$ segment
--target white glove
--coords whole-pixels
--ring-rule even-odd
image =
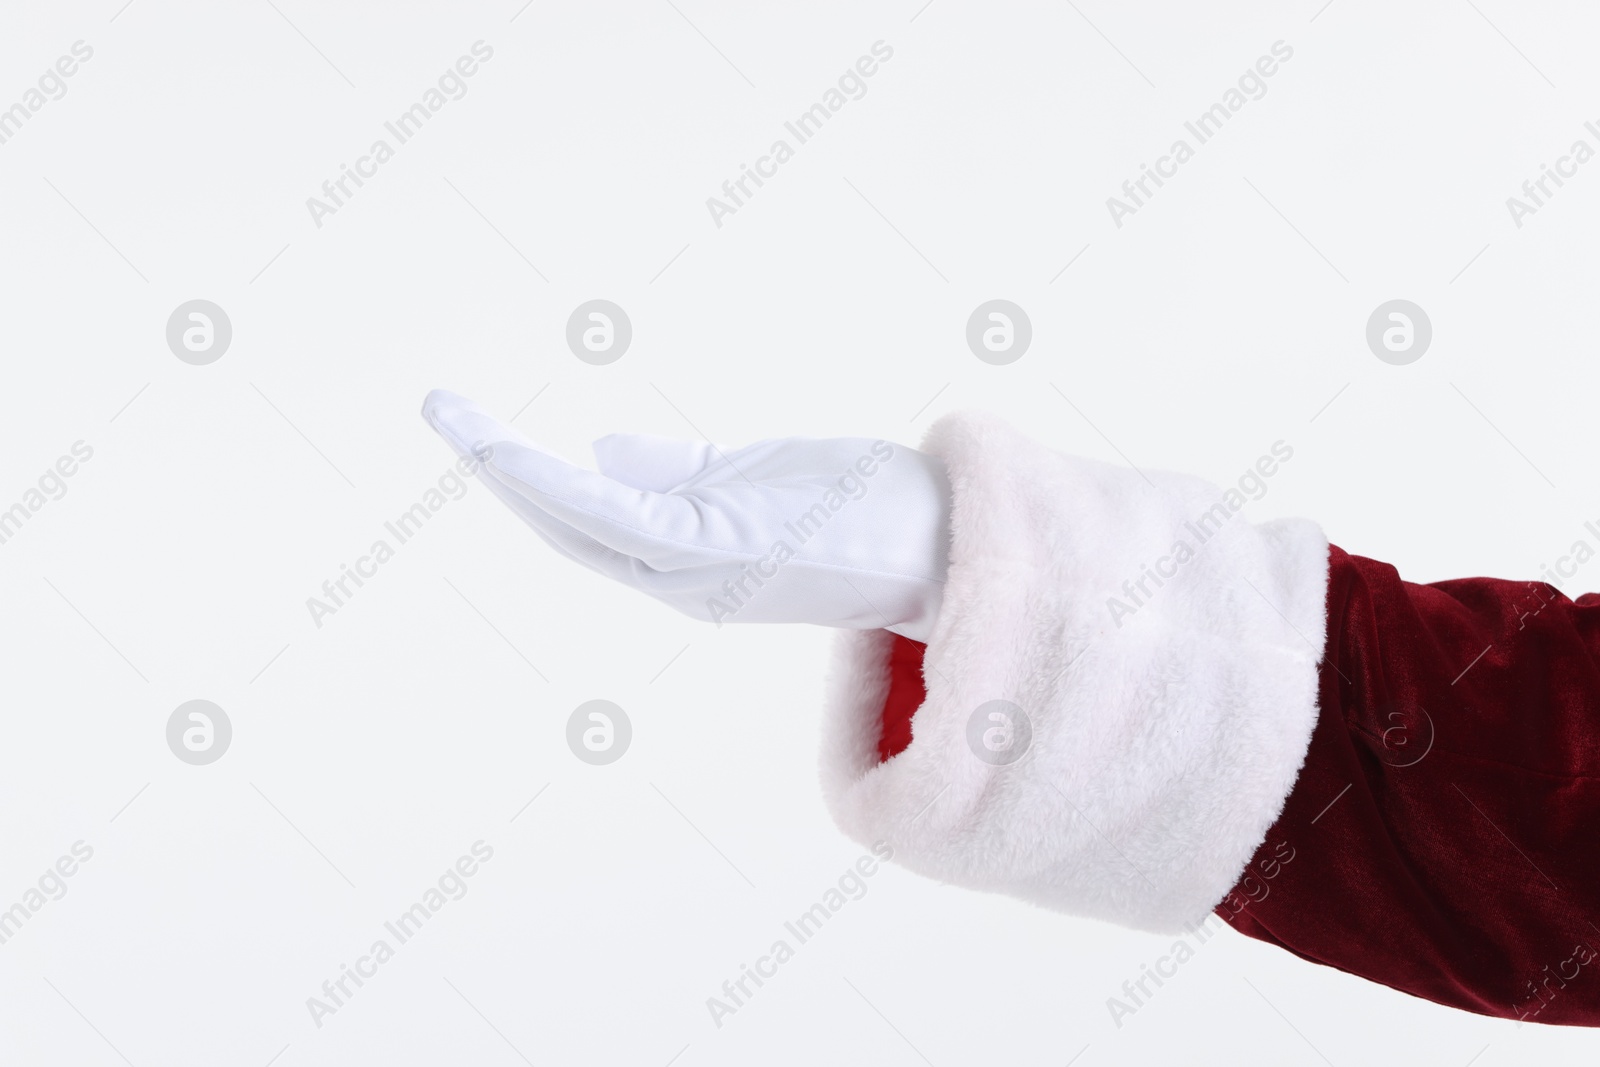
[[[906,446],[861,438],[777,438],[734,449],[645,435],[612,434],[593,442],[600,473],[577,467],[540,450],[516,431],[456,394],[436,389],[424,401],[423,416],[462,458],[482,458],[482,480],[554,549],[592,569],[641,590],[689,616],[713,622],[804,622],[851,629],[886,629],[926,643],[938,612],[947,568],[951,489],[941,460]]]

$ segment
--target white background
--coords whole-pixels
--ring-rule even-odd
[[[699,624],[556,557],[479,485],[448,505],[320,630],[305,603],[433,484],[452,458],[416,412],[436,385],[473,397],[555,451],[585,461],[592,438],[624,429],[733,443],[786,434],[881,436],[914,445],[939,413],[983,406],[1064,451],[1232,480],[1280,438],[1296,450],[1249,516],[1309,515],[1343,548],[1396,563],[1408,578],[1534,577],[1600,516],[1591,480],[1597,162],[1517,229],[1504,202],[1600,117],[1594,13],[1575,3],[1073,4],[640,2],[317,5],[303,0],[6,5],[0,20],[0,108],[13,104],[79,39],[95,55],[0,151],[0,310],[6,377],[0,508],[11,506],[80,438],[95,455],[0,551],[6,702],[0,756],[0,909],[80,839],[95,855],[0,951],[0,1062],[11,1064],[937,1064],[1494,1064],[1593,1062],[1593,1036],[1455,1013],[1223,932],[1119,1029],[1106,1002],[1171,943],[886,870],[720,1029],[705,1005],[861,854],[830,825],[815,780],[826,631]],[[305,1003],[480,838],[495,858],[320,1029]],[[1281,39],[1294,57],[1139,213],[1115,227],[1104,203]],[[881,39],[894,58],[735,215],[715,226],[704,204]],[[306,203],[481,38],[494,58],[336,214],[314,226]],[[1409,367],[1380,363],[1363,341],[1367,315],[1392,297],[1417,301],[1433,319],[1433,347]],[[580,764],[563,741],[571,709],[600,696],[628,709],[634,745],[614,766]],[[628,310],[635,340],[615,365],[586,366],[565,348],[567,315],[596,296]],[[1012,366],[980,363],[963,340],[971,309],[999,296],[1028,310],[1034,346]],[[218,302],[233,321],[233,346],[209,367],[180,363],[163,336],[172,309],[195,297]],[[235,738],[219,763],[189,767],[166,748],[167,716],[194,697],[226,708]]]

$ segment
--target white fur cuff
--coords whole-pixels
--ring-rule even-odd
[[[960,413],[939,419],[921,446],[948,465],[953,493],[949,580],[923,663],[928,697],[915,714],[910,747],[880,764],[877,749],[892,633],[844,630],[837,640],[822,758],[824,796],[841,829],[860,842],[887,841],[905,866],[948,883],[1004,893],[1054,909],[1164,934],[1204,919],[1234,885],[1280,811],[1302,764],[1317,714],[1318,665],[1324,645],[1328,544],[1317,525],[1297,518],[1253,525],[1235,514],[1243,498],[1196,478],[1162,471],[1141,472],[1056,453],[1029,440],[992,415]]]

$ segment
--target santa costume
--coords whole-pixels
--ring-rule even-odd
[[[988,414],[959,413],[939,419],[915,453],[944,472],[936,600],[924,611],[900,595],[915,563],[892,555],[929,522],[913,503],[896,503],[904,535],[852,533],[852,503],[833,509],[833,556],[791,545],[804,567],[761,550],[757,503],[806,480],[765,476],[778,456],[811,454],[799,445],[691,455],[660,465],[661,450],[597,443],[603,473],[575,472],[458,398],[434,393],[424,411],[460,454],[485,456],[484,480],[558,551],[702,617],[702,587],[717,566],[738,566],[721,604],[737,620],[799,619],[839,626],[824,723],[823,792],[843,832],[867,846],[887,842],[897,863],[938,880],[1155,933],[1192,934],[1214,913],[1240,933],[1418,997],[1480,1014],[1546,1023],[1600,1026],[1600,973],[1588,973],[1600,943],[1600,596],[1569,599],[1547,583],[1471,578],[1422,585],[1404,581],[1392,566],[1334,547],[1311,520],[1247,521],[1242,493],[1182,474],[1120,467],[1054,452]],[[825,584],[840,575],[879,618],[829,606]],[[657,530],[675,495],[692,500],[673,531]],[[684,546],[718,541],[714,559]],[[1260,475],[1288,457],[1263,456]]]

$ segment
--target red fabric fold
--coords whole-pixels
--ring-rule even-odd
[[[926,687],[921,673],[926,645],[896,634],[891,646],[888,665],[889,673],[889,687],[882,713],[878,747],[880,762],[886,761],[909,746],[912,739],[911,723],[914,714],[926,698]]]

